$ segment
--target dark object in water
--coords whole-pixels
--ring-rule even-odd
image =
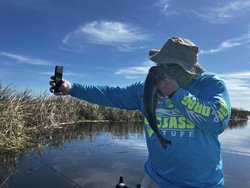
[[[156,66],[154,66],[149,69],[149,71],[145,81],[144,88],[143,98],[144,108],[144,114],[150,126],[156,134],[163,148],[166,149],[168,144],[171,145],[171,141],[164,139],[160,133],[158,129],[157,123],[158,124],[159,124],[158,120],[157,120],[155,115],[157,106],[158,104],[159,97],[159,93],[163,96],[164,96],[162,92],[157,88],[156,83],[156,82],[160,82],[160,85],[164,86],[164,81],[166,77],[166,74],[163,68]]]
[[[116,186],[116,188],[136,188],[131,186],[129,185],[125,185],[123,182],[123,178],[124,177],[120,176],[119,182]],[[137,188],[140,188],[141,186],[142,185],[137,185]]]

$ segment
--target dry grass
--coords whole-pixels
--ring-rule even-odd
[[[250,115],[250,111],[245,110],[240,108],[231,108],[231,119],[236,121],[239,120],[248,120],[248,116]]]
[[[54,96],[48,92],[41,93],[38,95],[34,94],[31,89],[26,88],[24,92],[18,92],[13,84],[10,84],[5,87],[0,83],[0,148],[6,148],[10,149],[18,147],[21,149],[29,145],[29,139],[25,133],[26,129],[34,127],[37,128],[54,126],[61,123],[82,121],[85,120],[104,120],[102,119],[113,121],[135,121],[142,120],[141,112],[137,111],[129,111],[121,109],[106,107],[89,103],[85,101],[68,96]]]
[[[79,99],[68,96],[59,97],[46,92],[35,95],[31,89],[27,88],[22,92],[18,92],[15,85],[11,84],[3,87],[1,81],[0,84],[0,153],[3,148],[8,149],[24,148],[30,145],[29,139],[27,135],[27,128],[35,128],[32,130],[37,130],[36,128],[45,128],[57,125],[61,123],[74,122],[88,120],[98,120],[121,121],[142,121],[142,114],[138,111],[129,111],[121,109],[106,107],[93,104],[87,102]],[[250,112],[242,109],[232,108],[232,114],[231,119],[246,119]]]

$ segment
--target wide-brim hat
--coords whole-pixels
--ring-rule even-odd
[[[178,37],[172,37],[168,39],[168,40],[163,46],[160,50],[152,49],[149,53],[149,59],[157,63],[165,64],[166,63],[172,63],[180,65],[186,71],[191,74],[199,74],[205,72],[205,69],[198,63],[198,59],[199,47],[194,45],[190,40]]]

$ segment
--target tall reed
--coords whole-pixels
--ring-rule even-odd
[[[249,115],[250,117],[250,111],[245,110],[241,108],[233,108],[232,106],[231,111],[231,119],[234,120],[247,120],[248,118]]]
[[[14,148],[18,146],[22,148],[29,144],[27,141],[29,139],[25,133],[27,132],[27,128],[44,128],[56,125],[60,123],[75,122],[85,120],[99,120],[122,121],[142,121],[142,114],[138,111],[131,111],[92,104],[82,100],[68,96],[55,96],[47,92],[40,93],[36,96],[31,89],[27,88],[22,92],[17,91],[15,84],[10,84],[4,87],[0,81],[0,153],[2,148]],[[250,112],[242,109],[232,108],[232,114],[231,119],[235,120],[246,119]]]
[[[0,150],[4,147],[12,148],[17,145],[23,147],[27,144],[26,140],[28,139],[24,131],[31,127],[39,128],[49,127],[60,123],[81,121],[84,120],[102,120],[104,119],[114,121],[133,121],[142,120],[142,117],[139,111],[129,111],[121,109],[106,107],[93,104],[87,102],[79,99],[68,96],[55,96],[47,92],[41,93],[36,96],[31,89],[27,88],[22,92],[18,92],[13,84],[9,84],[5,88],[0,81]]]

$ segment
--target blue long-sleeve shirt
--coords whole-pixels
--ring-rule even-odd
[[[143,112],[143,99],[141,96],[143,93],[144,82],[138,82],[126,87],[114,87],[91,85],[84,85],[73,83],[69,95],[100,105],[121,108],[129,110],[140,110],[143,116],[146,135],[147,146],[149,151],[148,159],[144,166],[144,169],[154,181],[162,187],[224,187],[223,170],[223,166],[221,156],[221,144],[218,135],[224,131],[231,116],[231,107],[228,92],[224,83],[221,79],[216,76],[203,73],[195,76],[193,80],[185,86],[181,88],[174,94],[172,98],[166,97],[162,98],[157,107],[156,114],[157,119],[161,124],[157,125],[164,139],[171,140],[172,144],[164,151],[156,135],[151,128],[146,119]]]

